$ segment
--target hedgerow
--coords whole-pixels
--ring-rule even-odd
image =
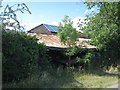
[[[37,43],[37,39],[34,37],[30,36],[25,33],[22,33],[14,31],[2,31],[2,70],[3,82],[9,82],[15,80],[19,81],[19,80],[29,76],[35,71],[38,66],[38,63],[37,65],[39,58],[38,60],[39,54],[39,45]]]

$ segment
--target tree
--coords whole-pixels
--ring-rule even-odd
[[[31,14],[30,10],[29,9],[26,5],[25,3],[20,3],[22,4],[16,4],[12,6],[7,5],[4,10],[5,11],[1,11],[0,14],[0,18],[1,16],[0,20],[0,24],[3,25],[1,27],[3,31],[3,27],[5,31],[6,30],[12,27],[12,30],[18,31],[16,30],[21,31],[19,30],[23,31],[24,29],[24,27],[20,25],[20,23],[17,18],[16,12],[20,12],[19,11],[23,13],[26,11],[30,14]],[[0,9],[2,6],[0,1],[0,3]],[[14,8],[15,7],[17,8]],[[14,22],[11,22],[12,21]]]
[[[66,49],[65,55],[69,56],[69,59],[68,66],[72,65],[71,64],[71,56],[76,55],[79,53],[81,53],[85,50],[81,49],[81,48],[80,44],[78,47],[76,44],[77,39],[78,35],[78,33],[75,28],[72,27],[72,23],[73,23],[69,18],[69,16],[65,16],[65,18],[63,20],[63,26],[60,22],[60,25],[58,27],[58,36],[63,44],[68,46],[69,48]],[[89,62],[91,57],[92,57],[92,55],[90,51],[88,50],[87,49],[85,56],[84,54],[84,58],[83,56],[82,58],[77,56],[77,58],[76,56],[73,62],[78,63],[80,62],[85,63]]]
[[[77,33],[76,29],[72,27],[72,22],[69,18],[69,16],[65,16],[65,18],[63,20],[63,26],[60,22],[60,24],[58,28],[58,36],[63,44],[66,45],[70,46],[69,47],[69,48],[73,48],[71,47],[76,46]],[[75,52],[72,50],[72,51],[69,49],[67,49],[67,51],[66,55],[70,56],[69,57],[69,66],[70,64],[71,56],[74,55]]]
[[[65,45],[69,45],[67,46],[71,47],[75,45],[75,43],[77,37],[77,33],[76,29],[72,27],[72,22],[69,18],[69,16],[65,16],[64,21],[63,19],[63,24],[65,25],[60,24],[58,28],[58,36],[63,44]]]
[[[120,63],[120,59],[119,55],[120,49],[120,19],[119,15],[120,11],[119,8],[120,10],[120,2],[85,2],[85,3],[89,10],[90,9],[95,6],[97,5],[99,8],[99,13],[96,13],[89,15],[87,19],[90,21],[88,22],[86,27],[84,27],[84,32],[86,32],[88,36],[89,34],[91,38],[93,43],[94,43],[101,52],[102,57],[104,57],[104,60],[101,60],[102,65],[108,67],[111,65]]]

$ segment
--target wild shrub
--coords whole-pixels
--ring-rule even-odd
[[[42,70],[42,69],[45,70],[44,66],[48,68],[49,68],[47,64],[50,63],[47,61],[48,55],[46,58],[46,51],[43,44],[38,44],[36,38],[28,35],[27,34],[22,32],[24,29],[24,27],[20,25],[19,19],[18,21],[17,18],[17,13],[15,12],[19,12],[19,11],[23,13],[26,11],[31,14],[30,10],[29,9],[25,3],[20,3],[22,4],[18,4],[12,5],[13,6],[8,5],[4,8],[3,6],[3,11],[0,11],[1,16],[0,21],[1,21],[0,26],[0,28],[2,32],[2,51],[2,68],[3,82],[10,82],[14,80],[16,81],[16,80],[18,81],[25,78],[26,77],[31,76],[36,70],[36,73],[39,69]],[[0,3],[1,5],[1,0]],[[12,23],[11,21],[12,19]],[[13,22],[14,20],[14,24]],[[46,65],[45,63],[46,61]],[[11,30],[13,31],[10,31]],[[18,32],[19,31],[21,32]]]
[[[3,78],[3,82],[9,82],[15,80],[19,81],[22,77],[23,78],[30,76],[32,72],[33,73],[36,69],[38,60],[39,52],[39,45],[37,43],[37,39],[34,37],[26,35],[28,34],[12,31],[2,31],[2,70]]]
[[[39,44],[39,56],[38,63],[38,67],[39,71],[38,69],[39,73],[44,73],[42,72],[46,71],[48,72],[52,70],[52,66],[51,63],[52,59],[50,55],[48,54],[47,53],[47,48],[46,50],[45,45],[46,44],[43,43]]]

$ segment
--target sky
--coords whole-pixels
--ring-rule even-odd
[[[27,30],[29,30],[33,28],[38,25],[43,24],[41,23],[45,24],[58,25],[58,23],[62,21],[66,14],[67,15],[73,20],[74,27],[77,27],[77,25],[76,25],[79,19],[84,19],[86,15],[93,11],[98,12],[97,8],[93,8],[90,10],[87,9],[86,5],[82,2],[23,2],[21,3],[25,3],[31,12],[33,14],[30,14],[27,12],[22,13],[20,12],[17,13],[17,18],[25,28]],[[7,4],[9,5],[12,5],[17,4],[22,2],[2,2],[2,5],[4,9]]]

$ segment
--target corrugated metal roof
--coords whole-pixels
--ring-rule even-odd
[[[69,47],[68,46],[61,44],[60,40],[57,35],[49,35],[41,34],[37,34],[36,36],[39,40],[38,39],[38,43],[45,43],[46,46],[53,47],[65,48]],[[81,48],[96,48],[96,47],[88,44],[82,41],[86,41],[86,39],[81,39],[83,40],[78,39],[80,40],[76,42],[77,46],[81,46]]]

